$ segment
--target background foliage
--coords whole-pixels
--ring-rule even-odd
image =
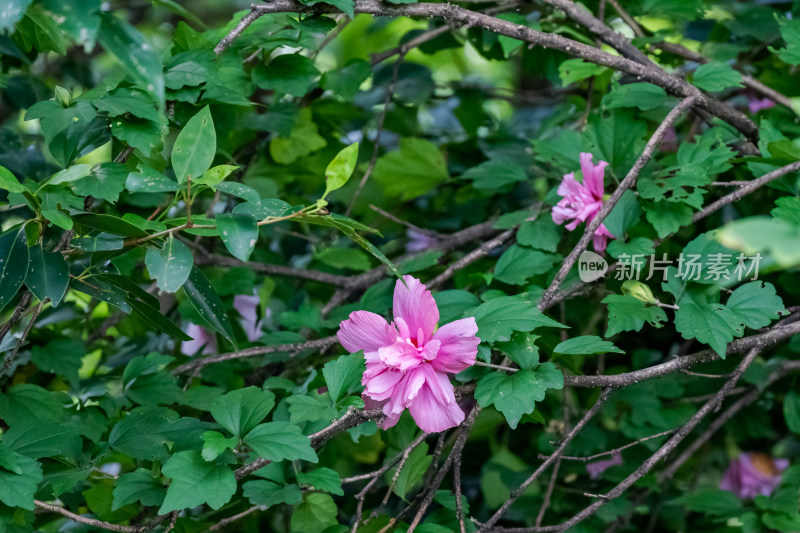
[[[792,372],[799,368],[800,183],[798,179],[800,4],[780,1],[621,0],[433,4],[278,0],[252,8],[237,2],[139,2],[6,0],[0,10],[0,351],[0,531],[368,531],[688,531],[798,531],[800,471],[790,466],[773,495],[744,501],[717,487],[730,458],[750,450],[796,462],[800,456],[800,401]],[[365,409],[361,394],[362,354],[346,354],[334,336],[340,321],[359,308],[388,316],[395,275],[411,273],[433,288],[443,323],[473,315],[479,325],[480,363],[454,377],[466,423],[441,435],[421,435],[408,414],[391,430],[380,431],[381,410]],[[579,170],[580,151],[607,162],[605,226],[617,237],[606,250],[611,273],[590,285],[579,280],[574,264],[593,232],[567,231],[550,220],[562,175]],[[762,254],[758,281],[690,280],[673,268],[636,286],[614,279],[617,257],[655,252],[676,261],[679,254]],[[619,455],[623,458],[595,477],[585,463]]]

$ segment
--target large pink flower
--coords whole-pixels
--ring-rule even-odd
[[[601,160],[596,166],[592,162],[592,153],[580,153],[580,160],[581,169],[583,176],[583,183],[578,182],[573,173],[565,174],[557,191],[559,195],[563,197],[552,210],[552,219],[557,224],[562,224],[568,220],[572,219],[566,226],[571,232],[582,222],[590,223],[602,207],[604,190],[604,170],[608,163]],[[608,238],[615,238],[602,223],[593,235],[593,244],[595,249],[602,253],[606,248]]]
[[[459,425],[465,417],[463,410],[458,406],[448,374],[457,373],[474,364],[480,339],[476,335],[478,329],[474,318],[461,319],[438,328],[439,311],[430,291],[417,279],[408,275],[396,283],[393,304],[394,321],[390,324],[379,315],[365,311],[354,311],[347,320],[341,322],[338,337],[344,348],[353,353],[363,349],[366,361],[366,369],[362,378],[365,398],[378,402],[387,416],[383,429],[394,426],[407,407],[419,427],[427,433],[439,432]]]

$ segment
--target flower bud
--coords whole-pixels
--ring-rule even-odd
[[[629,295],[647,304],[656,304],[657,300],[654,296],[651,290],[647,285],[636,280],[626,280],[621,286],[623,294]]]
[[[55,97],[56,101],[60,103],[64,108],[70,107],[72,103],[72,98],[71,94],[69,90],[59,86],[55,86]]]

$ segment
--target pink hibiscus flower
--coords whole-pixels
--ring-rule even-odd
[[[573,173],[565,174],[557,191],[559,195],[563,197],[552,210],[552,220],[559,225],[571,219],[566,226],[571,232],[582,222],[590,223],[602,207],[604,190],[604,170],[608,163],[602,160],[596,166],[592,162],[592,153],[580,153],[580,160],[581,169],[583,176],[583,183],[578,182]],[[594,249],[601,253],[606,249],[608,238],[615,238],[602,223],[593,236]]]
[[[408,275],[396,283],[393,302],[394,320],[391,324],[377,314],[365,311],[357,311],[350,314],[349,319],[341,322],[338,337],[344,348],[353,353],[363,349],[367,365],[362,380],[365,398],[379,403],[387,417],[382,427],[386,429],[396,424],[404,410],[408,408],[417,425],[427,433],[439,432],[457,426],[464,420],[465,414],[456,401],[453,387],[448,375],[460,372],[474,364],[480,339],[476,335],[478,329],[474,318],[461,319],[437,328],[440,313],[431,293],[418,279]]]
[[[781,479],[781,473],[788,468],[790,462],[786,459],[774,459],[762,453],[752,452],[754,453],[742,453],[736,458],[731,461],[718,488],[732,492],[742,499],[751,499],[759,495],[769,496],[780,483]]]
[[[775,106],[775,102],[768,98],[759,99],[751,95],[747,95],[748,102],[748,106],[750,113],[755,114],[762,110],[770,109]]]

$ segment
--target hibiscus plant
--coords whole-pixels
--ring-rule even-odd
[[[0,533],[110,531],[135,533],[221,531],[296,533],[680,532],[800,532],[800,277],[800,3],[781,0],[453,0],[336,0],[198,1],[2,0],[0,18]]]

